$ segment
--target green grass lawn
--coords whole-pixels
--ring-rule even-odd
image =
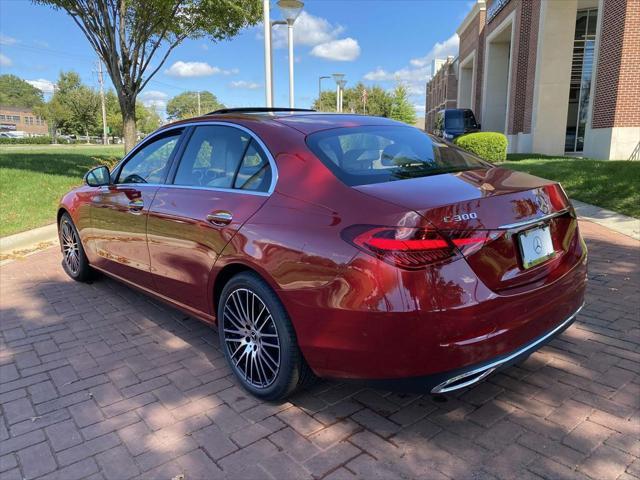
[[[5,236],[55,222],[56,211],[60,198],[71,188],[82,183],[83,175],[93,166],[104,163],[111,164],[122,157],[124,150],[122,145],[107,146],[47,145],[1,145],[0,150],[0,236]]]
[[[507,161],[499,165],[512,169],[527,172],[540,177],[561,182],[567,193],[571,198],[595,205],[640,219],[640,162],[624,161],[579,159],[570,157],[550,157],[542,155],[526,154],[510,154]]]

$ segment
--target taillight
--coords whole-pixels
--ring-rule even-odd
[[[434,229],[426,228],[402,227],[386,227],[366,225],[356,225],[346,229],[341,233],[344,239],[363,251],[381,260],[401,268],[414,270],[423,268],[428,265],[454,258],[460,253],[467,255],[479,250],[485,243],[496,237],[490,232],[483,231],[471,232],[447,232],[447,238]]]

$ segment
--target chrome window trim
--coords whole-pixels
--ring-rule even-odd
[[[569,208],[565,208],[565,209],[549,214],[536,218],[514,223],[502,225],[497,228],[501,230],[505,230],[514,229],[531,225],[539,224],[551,219],[565,214],[571,210]]]
[[[133,155],[156,137],[177,129],[186,129],[187,127],[208,126],[226,126],[238,129],[248,134],[252,139],[256,141],[267,157],[271,168],[272,173],[271,184],[266,192],[229,188],[180,185],[166,183],[160,184],[138,183],[120,183],[114,185],[133,186],[137,187],[141,185],[200,190],[204,190],[237,193],[264,196],[270,196],[273,192],[277,183],[278,177],[278,171],[274,157],[266,145],[256,133],[244,126],[228,122],[211,120],[211,121],[190,122],[172,126],[161,129],[149,135],[125,156],[116,166],[113,170],[114,172],[120,169],[123,164]]]

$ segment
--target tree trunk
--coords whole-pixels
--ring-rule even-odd
[[[137,133],[135,111],[135,100],[131,102],[121,100],[120,103],[123,122],[123,132],[125,148],[125,153],[128,153],[135,145],[137,141]]]

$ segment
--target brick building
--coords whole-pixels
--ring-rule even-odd
[[[425,127],[429,132],[433,129],[436,113],[440,110],[446,108],[456,108],[456,101],[458,84],[457,75],[457,63],[454,57],[449,56],[446,60],[438,59],[434,59],[432,63],[432,71],[434,74],[426,87],[426,94]]]
[[[472,108],[483,130],[504,132],[508,136],[510,152],[535,152],[549,154],[577,153],[587,157],[607,159],[623,159],[640,157],[640,36],[640,0],[478,0],[457,30],[460,40],[457,68],[457,107]]]
[[[0,105],[0,131],[5,132],[13,132],[18,133],[23,132],[23,136],[40,136],[49,134],[48,126],[45,120],[38,116],[30,109],[16,107],[4,106]]]

